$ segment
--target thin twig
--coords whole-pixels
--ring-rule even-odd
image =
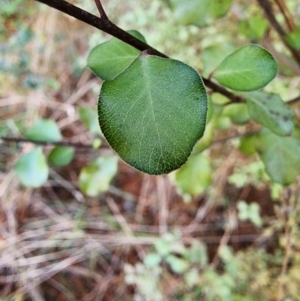
[[[111,35],[141,51],[147,51],[147,53],[151,55],[155,55],[160,57],[167,58],[167,55],[160,52],[149,45],[141,41],[120,28],[113,23],[108,19],[104,18],[100,18],[85,11],[63,0],[34,0],[47,5],[58,10],[79,20],[94,27],[99,29]],[[209,79],[203,78],[204,84],[209,88],[215,92],[217,92],[229,98],[233,102],[242,102],[246,99],[233,93],[213,82]]]
[[[63,0],[34,0],[47,5],[60,11],[81,21],[105,32],[111,35],[141,51],[147,50],[148,54],[155,55],[166,58],[167,56],[131,35],[117,26],[108,19],[103,19],[96,16],[76,6]]]
[[[94,0],[96,5],[101,17],[101,19],[105,19],[108,20],[108,18],[105,12],[100,0]]]
[[[268,19],[270,23],[274,29],[279,35],[282,41],[289,50],[298,64],[300,65],[300,54],[288,44],[285,38],[286,38],[286,33],[275,17],[272,6],[269,1],[270,0],[257,0],[259,4],[262,8],[264,10],[265,14]]]
[[[49,142],[51,141],[42,141],[30,139],[21,138],[9,137],[0,137],[0,141],[19,143],[32,143],[37,145],[54,146],[67,146],[77,148],[89,149],[93,149],[93,144],[86,144],[78,143],[67,141]]]
[[[227,137],[226,137],[216,140],[213,141],[212,144],[216,144],[225,142],[231,140],[240,138],[253,135],[257,134],[260,130],[260,129],[256,130],[250,131],[243,133],[239,134]]]
[[[297,28],[297,27],[294,21],[293,17],[288,8],[285,2],[286,1],[280,0],[275,0],[281,12],[284,17],[286,24],[290,32],[291,31],[292,31]]]
[[[205,78],[202,77],[204,84],[213,91],[221,94],[225,96],[229,99],[231,103],[236,103],[245,102],[245,98],[241,96],[237,95],[233,93],[213,82],[209,79]]]
[[[294,192],[294,197],[292,209],[290,214],[287,213],[285,216],[285,234],[286,242],[284,259],[282,264],[280,277],[279,280],[278,294],[276,295],[278,296],[277,300],[279,301],[283,299],[284,288],[285,280],[285,276],[288,268],[288,264],[291,256],[292,246],[292,238],[296,222],[295,221],[295,216],[297,215],[298,207],[299,191]],[[290,204],[291,200],[293,197],[291,194],[291,188],[288,188],[286,192],[287,192],[286,203],[286,208],[290,208],[292,204]]]

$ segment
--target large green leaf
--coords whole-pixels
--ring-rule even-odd
[[[87,65],[97,76],[104,80],[110,80],[114,78],[127,68],[140,54],[140,51],[133,47],[116,38],[112,38],[112,39],[93,48],[89,54],[88,58]],[[144,38],[138,31],[130,30],[129,33],[144,42],[146,42]]]
[[[295,181],[298,174],[300,174],[300,130],[297,126],[294,131],[292,136],[286,137],[281,137],[275,134],[268,129],[264,129],[258,134],[256,144],[257,142],[256,148],[260,156],[266,167],[266,170],[270,176],[274,181],[279,183],[283,185],[288,185]]]
[[[255,91],[257,92],[253,92],[245,94],[247,98],[247,103],[250,117],[255,121],[268,128],[276,134],[282,136],[286,136],[291,134],[294,128],[294,113],[287,104],[283,102],[279,95]]]
[[[277,68],[277,63],[271,54],[266,50],[260,46],[252,44],[243,47],[237,50],[225,58],[221,64],[214,71],[211,76],[215,78],[219,83],[233,90],[240,91],[251,91],[259,89],[265,86],[276,76]]]
[[[201,77],[194,69],[183,63],[175,60],[162,58],[154,56],[142,55],[136,61],[114,80],[103,82],[98,104],[100,125],[103,133],[108,142],[124,161],[137,169],[150,174],[161,174],[168,173],[178,168],[185,163],[195,144],[202,136],[205,128],[207,107],[207,95]]]
[[[184,0],[186,1],[178,0],[171,0],[170,2],[173,9],[175,18],[183,25],[192,25],[203,26],[211,22],[215,19],[224,15],[228,10],[231,4],[232,0]]]
[[[38,141],[52,142],[56,142],[62,140],[62,137],[59,128],[55,122],[55,121],[48,119],[39,119],[33,126],[28,129],[24,136],[25,136],[26,139],[30,139]]]
[[[41,147],[37,147],[37,148],[30,152],[26,154],[21,156],[16,164],[15,169],[17,175],[21,183],[25,186],[34,188],[39,187],[47,181],[49,170],[46,160]]]
[[[112,179],[115,175],[117,171],[117,161],[118,161],[116,156],[112,156],[110,157],[105,157],[99,158],[91,163],[87,166],[82,169],[79,176],[79,186],[82,191],[87,195],[93,197],[99,195],[107,190]]]

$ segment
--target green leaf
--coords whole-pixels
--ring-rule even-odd
[[[247,103],[250,117],[255,121],[260,124],[270,129],[276,134],[281,136],[285,136],[289,135],[293,132],[294,126],[294,114],[293,110],[289,108],[287,104],[283,102],[279,95],[275,94],[268,93],[262,92],[252,92],[245,95],[247,98]]]
[[[160,255],[156,253],[149,253],[149,255],[148,253],[144,259],[144,264],[149,267],[154,267],[159,265],[162,259]]]
[[[208,261],[207,255],[207,251],[205,243],[199,242],[195,240],[192,244],[189,250],[188,251],[188,258],[191,262],[199,265],[202,266],[206,265]]]
[[[79,186],[82,191],[87,195],[93,197],[99,195],[107,190],[112,179],[115,175],[117,171],[117,156],[112,156],[110,157],[105,157],[99,158],[91,163],[87,166],[82,169],[79,176]]]
[[[240,151],[247,155],[252,155],[256,153],[256,135],[248,135],[246,136],[245,136],[240,139],[239,148]]]
[[[99,116],[99,122],[103,133],[108,142],[124,161],[137,169],[150,174],[161,174],[168,173],[182,166],[186,161],[198,139],[202,137],[205,128],[207,108],[207,95],[201,77],[194,69],[179,61],[152,56],[142,55],[120,75],[112,81],[103,82],[98,104]]]
[[[249,117],[248,109],[246,104],[244,103],[235,103],[226,105],[223,111],[223,115],[228,117],[232,120],[231,121],[237,124],[244,124],[248,122],[250,118]]]
[[[260,215],[260,208],[258,204],[256,203],[247,204],[245,201],[241,200],[242,201],[239,201],[237,205],[238,213],[238,218],[242,221],[250,220],[255,226],[260,227],[262,226],[263,222]]]
[[[227,12],[231,4],[232,0],[184,0],[186,1],[178,0],[170,0],[171,6],[174,12],[174,16],[177,21],[184,25],[196,25],[201,27],[213,21],[213,20],[222,16]]]
[[[67,165],[70,163],[74,156],[74,148],[70,147],[60,146],[56,147],[54,147],[51,151],[48,157],[48,160],[51,165],[59,167]]]
[[[219,83],[233,90],[240,91],[250,91],[260,89],[266,85],[276,76],[277,68],[277,63],[271,54],[266,50],[260,46],[252,44],[243,47],[237,50],[225,58],[221,64],[216,68],[212,75]]]
[[[194,195],[198,195],[204,192],[211,182],[212,169],[209,160],[203,154],[191,155],[188,160],[185,165],[184,165],[177,171],[175,176],[176,184],[181,193],[185,194]]]
[[[169,232],[165,233],[162,236],[155,240],[154,245],[155,248],[157,252],[161,257],[165,257],[171,253],[173,251],[178,251],[178,242],[177,237],[172,233],[167,233]]]
[[[102,142],[99,138],[97,138],[93,140],[93,149],[97,149],[101,146]]]
[[[59,129],[55,121],[48,119],[39,119],[33,126],[28,129],[24,136],[27,139],[35,140],[37,141],[54,142],[61,141],[62,137]]]
[[[133,47],[116,38],[112,38],[112,39],[93,48],[89,54],[88,58],[87,65],[97,76],[104,80],[111,80],[121,73],[140,55],[141,51],[140,51]],[[143,36],[138,32],[134,30],[127,32],[142,41],[146,42]]]
[[[166,261],[169,265],[171,269],[174,273],[181,274],[185,272],[190,266],[188,261],[181,258],[179,258],[173,255],[170,255],[166,257]]]
[[[287,34],[285,38],[287,42],[290,46],[296,50],[300,50],[300,28],[298,28],[296,29],[288,34]]]
[[[15,169],[17,175],[20,181],[23,185],[27,187],[36,188],[42,186],[47,180],[49,171],[47,163],[41,147],[37,147],[37,148],[30,152],[21,156],[16,164]]]
[[[259,14],[256,15],[250,18],[248,18],[239,22],[238,26],[239,28],[239,32],[243,34],[249,38],[249,39],[257,41],[261,39],[264,35],[267,29],[269,24],[266,18]]]
[[[279,136],[267,129],[263,129],[257,136],[257,143],[256,148],[266,168],[267,173],[269,174],[273,181],[277,182],[283,185],[288,185],[294,182],[298,174],[300,174],[300,130],[297,126],[293,132],[292,136],[284,137]]]
[[[99,127],[97,110],[85,107],[79,107],[78,110],[79,116],[81,120],[88,130],[92,133],[98,135],[96,134],[101,134],[100,128]]]
[[[209,76],[212,71],[214,71],[217,66],[223,61],[224,57],[225,57],[230,54],[235,50],[235,48],[232,44],[228,43],[224,43],[224,41],[222,42],[217,42],[214,44],[207,47],[201,51],[201,60],[203,64],[203,76]]]
[[[196,143],[193,149],[193,153],[200,153],[206,149],[209,148],[213,141],[215,130],[216,122],[216,118],[215,118],[209,122],[206,126],[204,134],[200,140]]]
[[[191,270],[187,271],[188,272],[184,275],[184,279],[186,284],[189,288],[191,288],[197,284],[199,280],[199,272],[197,268],[192,268]],[[183,299],[183,301],[192,301],[192,299],[188,298],[187,299]]]

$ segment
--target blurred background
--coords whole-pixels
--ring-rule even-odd
[[[86,66],[87,55],[93,47],[110,39],[110,36],[33,0],[1,0],[0,29],[0,138],[0,300],[32,300],[37,301],[50,300],[142,300],[150,301],[169,300],[286,300],[299,300],[300,276],[299,195],[300,181],[285,188],[270,179],[261,160],[252,150],[251,136],[260,126],[250,121],[244,106],[222,107],[228,100],[216,93],[210,95],[210,99],[221,111],[206,132],[207,145],[198,144],[192,161],[178,172],[163,176],[151,176],[140,172],[123,163],[108,146],[100,132],[97,119],[97,101],[101,83]],[[279,64],[279,76],[264,90],[279,94],[285,101],[298,96],[300,81],[300,67],[293,63],[278,36],[274,33],[257,2],[241,0],[229,1],[225,11],[216,18],[209,16],[195,26],[182,17],[179,1],[147,0],[103,0],[103,5],[109,18],[125,30],[135,29],[142,33],[149,44],[171,57],[189,64],[207,77],[225,56],[241,46],[253,42],[261,44],[272,52]],[[300,4],[298,0],[286,0],[286,4],[294,20],[300,20]],[[96,15],[96,6],[93,0],[79,0],[72,3]],[[280,10],[275,8],[280,22],[285,23]]]

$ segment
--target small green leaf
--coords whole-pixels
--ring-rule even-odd
[[[112,179],[115,175],[117,171],[117,156],[112,156],[110,157],[105,157],[99,158],[91,163],[87,166],[82,169],[79,176],[79,186],[82,191],[87,195],[93,197],[99,195],[107,190]]]
[[[94,149],[98,149],[101,145],[102,141],[98,138],[97,138],[93,140],[93,147]]]
[[[247,105],[244,103],[235,103],[226,105],[223,111],[223,115],[228,117],[232,120],[231,121],[237,124],[244,124],[248,122],[250,118],[249,115]]]
[[[37,147],[37,148],[30,152],[21,156],[16,164],[15,169],[17,175],[20,181],[23,185],[27,187],[36,188],[42,186],[47,180],[49,171],[47,163],[41,147]]]
[[[282,136],[286,136],[291,134],[294,128],[294,113],[287,104],[283,102],[279,95],[262,92],[252,92],[245,95],[247,98],[247,103],[250,117],[255,121],[268,128],[278,135]]]
[[[300,28],[298,28],[296,29],[288,34],[287,34],[285,38],[287,42],[290,46],[296,50],[300,50]]]
[[[98,103],[99,117],[99,122],[103,133],[108,142],[124,161],[137,169],[150,174],[162,174],[171,172],[184,164],[189,156],[195,144],[202,136],[205,128],[207,108],[207,95],[201,77],[194,69],[179,61],[152,56],[142,55],[120,75],[111,81],[105,81],[102,86]]]
[[[207,249],[205,244],[201,242],[194,240],[189,250],[188,251],[188,259],[193,263],[198,264],[201,266],[202,266],[206,265],[208,261],[207,254]]]
[[[179,0],[170,0],[171,6],[174,12],[174,16],[177,21],[184,25],[195,25],[201,27],[213,21],[213,20],[222,16],[227,12],[231,4],[232,0],[187,0],[183,1]]]
[[[121,73],[140,55],[140,51],[133,47],[116,38],[112,38],[112,39],[93,48],[89,54],[88,58],[87,65],[97,76],[104,80],[111,80]],[[146,42],[143,36],[138,32],[134,30],[128,32],[133,36],[144,42]]]
[[[39,141],[52,142],[56,142],[62,140],[62,137],[59,129],[55,121],[48,119],[39,119],[33,126],[29,128],[25,134],[25,138],[28,139]]]
[[[248,135],[246,136],[245,136],[240,139],[239,148],[240,151],[247,155],[252,155],[256,153],[256,135]]]
[[[300,174],[300,130],[298,127],[294,129],[292,136],[285,137],[281,137],[275,134],[268,129],[264,129],[258,134],[257,139],[257,143],[256,148],[266,168],[267,173],[269,174],[273,181],[277,182],[283,185],[288,185],[294,182],[298,174]]]
[[[159,265],[161,261],[161,259],[162,259],[160,255],[156,253],[149,253],[149,255],[148,253],[144,259],[144,264],[149,267],[154,267]]]
[[[54,147],[51,151],[48,157],[48,160],[51,165],[59,167],[67,165],[70,163],[74,156],[74,148],[70,147],[60,146],[56,147]]]
[[[199,272],[197,268],[193,268],[187,272],[184,276],[185,282],[188,287],[191,288],[197,284],[199,280]],[[184,299],[184,301],[189,301],[193,300],[191,299],[187,298],[189,299]]]
[[[189,157],[188,161],[177,171],[175,176],[176,184],[181,193],[185,194],[194,195],[198,195],[204,192],[210,184],[211,182],[212,169],[209,160],[202,154],[196,154],[198,155],[193,155]]]
[[[172,246],[174,242],[174,240],[170,239],[171,240],[166,239],[163,237],[157,239],[154,244],[155,248],[159,255],[164,257],[171,253],[172,249]]]
[[[98,115],[96,110],[94,109],[89,108],[85,107],[79,107],[78,110],[79,116],[81,120],[88,130],[92,133],[96,135],[101,133],[98,121]]]
[[[188,261],[184,259],[180,258],[177,257],[173,255],[170,255],[166,257],[166,261],[169,265],[171,269],[174,273],[181,274],[185,272],[190,266]]]
[[[242,221],[250,220],[255,226],[260,227],[262,226],[263,222],[260,215],[260,208],[258,204],[256,203],[252,203],[248,204],[244,201],[243,200],[239,201],[237,205],[238,213],[238,218]]]
[[[238,26],[239,28],[239,32],[243,34],[253,41],[257,41],[261,39],[264,35],[267,29],[269,24],[268,20],[261,15],[260,14],[256,14],[256,15],[246,19],[239,22]]]
[[[205,130],[204,134],[200,140],[196,143],[194,148],[193,149],[193,153],[200,153],[206,149],[209,148],[213,141],[215,131],[216,119],[215,117],[214,119],[207,124]]]
[[[243,47],[237,50],[233,53],[225,58],[221,64],[216,68],[212,75],[219,83],[233,90],[240,91],[250,91],[260,89],[266,85],[276,76],[277,68],[277,63],[271,54],[266,50],[260,46],[252,44]]]

